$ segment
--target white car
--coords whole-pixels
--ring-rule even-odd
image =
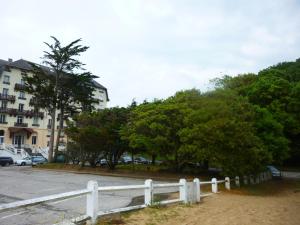
[[[20,166],[31,165],[32,165],[32,161],[30,157],[26,157],[20,160],[16,160],[15,164]]]

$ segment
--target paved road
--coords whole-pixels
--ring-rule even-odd
[[[100,186],[111,186],[137,184],[143,184],[144,180],[137,179],[113,177],[83,174],[38,170],[33,169],[30,167],[23,167],[12,166],[8,167],[0,167],[0,204],[5,203],[60,193],[75,190],[86,189],[86,185],[89,180],[96,180]],[[86,197],[82,196],[73,199],[63,200],[57,202],[44,204],[16,210],[0,213],[0,225],[34,225],[32,224],[46,225],[56,223],[61,221],[65,218],[73,218],[85,214],[85,207]],[[100,210],[105,210],[127,206],[131,201],[132,197],[142,195],[144,190],[135,190],[133,191],[124,191],[100,193],[99,202]]]

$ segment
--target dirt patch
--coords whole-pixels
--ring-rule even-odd
[[[300,217],[300,182],[275,181],[260,185],[242,188],[238,191],[224,192],[202,199],[201,204],[191,205],[185,205],[181,204],[171,205],[167,207],[160,207],[148,208],[134,212],[131,212],[119,215],[111,220],[102,221],[98,225],[111,224],[153,225],[163,224],[166,225],[220,225],[284,225],[299,225]],[[269,194],[264,193],[269,189]]]
[[[178,198],[179,192],[175,192],[171,193],[166,193],[154,194],[154,202],[158,204],[159,204],[160,200],[161,201],[169,200]],[[144,196],[137,196],[139,197],[134,197],[131,202],[128,206],[132,206],[144,204]]]

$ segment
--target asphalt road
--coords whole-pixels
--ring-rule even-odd
[[[120,177],[113,177],[94,175],[38,170],[26,167],[9,166],[11,167],[0,167],[0,204],[39,197],[76,190],[85,189],[89,180],[96,180],[100,186],[113,186],[124,185],[143,184],[144,180]],[[43,225],[53,224],[69,218],[73,218],[85,214],[85,209],[86,197],[82,196],[71,199],[63,200],[56,202],[39,205],[0,213],[0,225],[32,225],[36,224]],[[120,191],[100,193],[99,204],[100,210],[105,210],[127,206],[135,196],[143,195],[143,190],[136,190],[132,191]],[[162,190],[159,192],[165,192],[171,190]]]

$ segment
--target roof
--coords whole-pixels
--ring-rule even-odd
[[[32,66],[30,65],[32,62],[22,59],[21,59],[14,61],[10,62],[5,60],[0,59],[0,75],[1,75],[5,67],[6,66],[23,70],[32,70]],[[106,95],[107,99],[107,101],[109,101],[108,92],[107,93],[107,88],[102,85],[96,81],[94,79],[93,82],[96,88],[102,89],[105,90]],[[44,70],[50,72],[51,72],[51,69],[48,67],[42,65],[36,64],[38,65]]]

